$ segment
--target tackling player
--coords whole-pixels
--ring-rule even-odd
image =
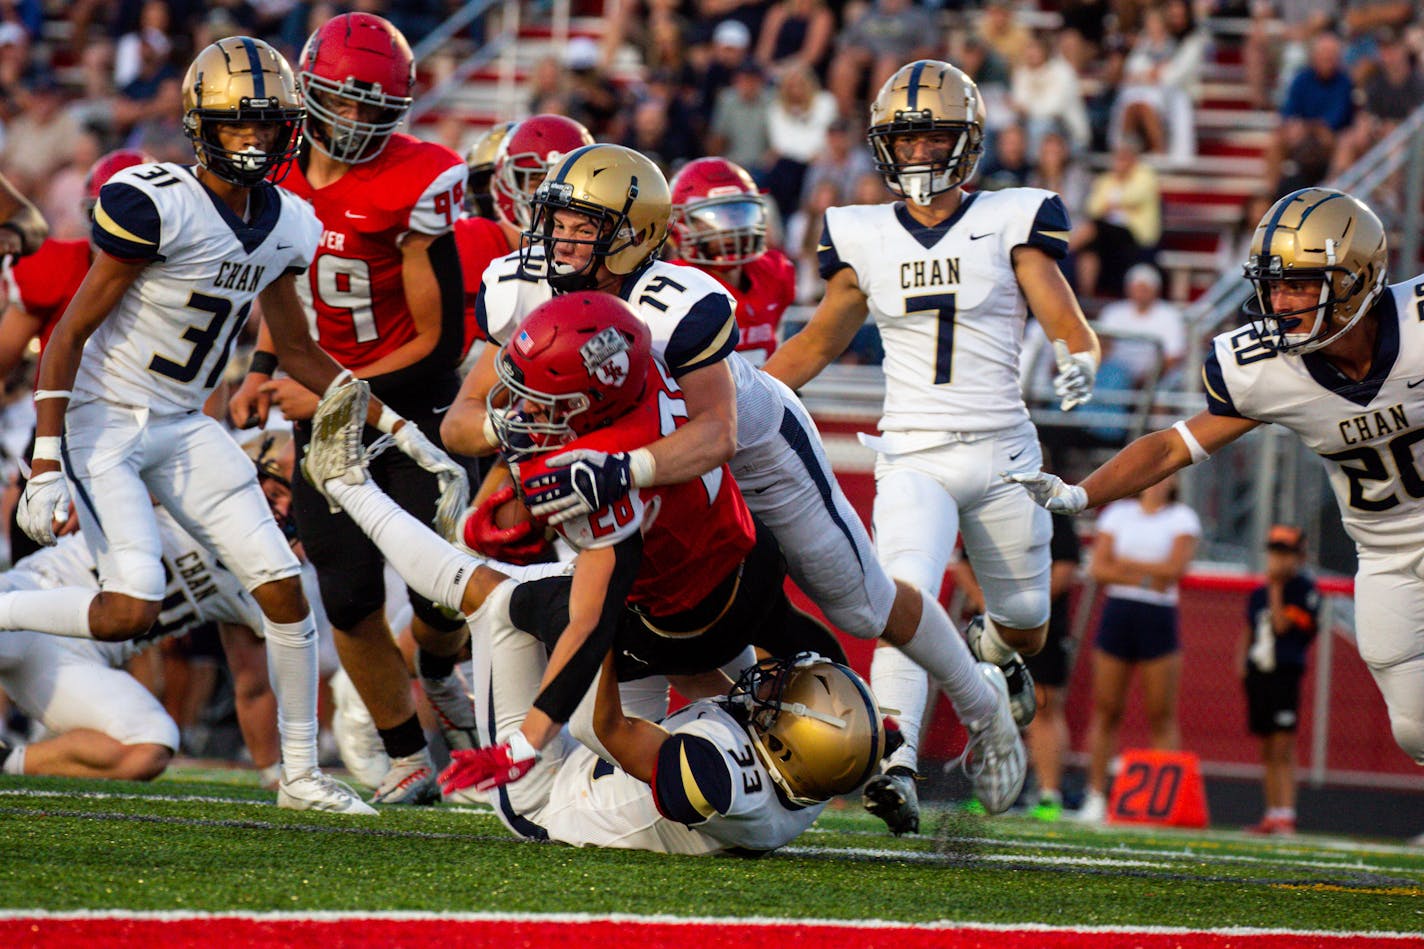
[[[1339,191],[1310,187],[1283,196],[1265,213],[1254,233],[1244,272],[1256,292],[1244,307],[1251,324],[1217,335],[1202,371],[1207,410],[1135,441],[1075,486],[1043,471],[1014,471],[1005,478],[1023,485],[1036,501],[1055,513],[1074,514],[1138,492],[1186,466],[1200,462],[1262,423],[1279,422],[1325,460],[1347,533],[1358,547],[1355,601],[1358,647],[1387,705],[1395,742],[1415,761],[1424,766],[1424,486],[1418,445],[1424,438],[1424,389],[1418,386],[1424,358],[1424,277],[1386,285],[1387,237],[1379,219],[1364,203]]]
[[[778,327],[786,310],[795,301],[795,266],[782,250],[767,247],[768,204],[745,169],[725,158],[700,158],[685,165],[670,182],[673,203],[670,234],[679,257],[672,262],[696,266],[717,279],[737,301],[736,317],[739,333],[736,350],[754,366],[763,365],[776,348]]]
[[[788,573],[838,627],[861,638],[885,637],[932,671],[981,748],[982,767],[975,773],[975,791],[991,812],[1003,811],[1016,796],[1024,775],[1025,754],[1016,730],[999,722],[997,685],[978,668],[939,603],[906,583],[893,581],[876,562],[867,532],[836,481],[811,418],[792,392],[733,352],[738,338],[733,299],[714,279],[694,267],[677,267],[655,258],[666,235],[672,197],[659,169],[645,157],[621,146],[599,144],[566,155],[534,194],[534,217],[520,253],[493,263],[487,272],[477,305],[491,340],[509,342],[520,317],[556,294],[591,288],[617,294],[633,304],[652,333],[654,352],[684,392],[690,421],[672,434],[634,452],[576,451],[554,456],[543,471],[523,473],[523,487],[534,513],[554,523],[607,507],[634,488],[681,483],[713,474],[727,460],[752,512],[771,530],[788,562]],[[473,454],[489,453],[497,441],[485,402],[495,377],[493,351],[467,377],[442,431],[454,449]],[[914,808],[895,822],[897,833],[916,829],[919,820]]]
[[[1033,653],[1042,648],[1049,614],[1050,518],[991,476],[1004,465],[1038,466],[1039,440],[1019,390],[1018,369],[1026,316],[1030,310],[1060,351],[1060,372],[1054,383],[1066,411],[1090,398],[1099,346],[1055,260],[1067,253],[1068,217],[1059,196],[1038,189],[1016,188],[966,195],[961,186],[973,176],[982,150],[985,111],[975,83],[948,63],[924,60],[905,65],[886,82],[872,103],[868,138],[884,181],[902,202],[828,209],[818,252],[827,289],[809,324],[774,353],[765,371],[799,389],[845,350],[870,313],[884,340],[886,395],[879,436],[860,435],[878,453],[873,520],[877,551],[888,573],[936,596],[959,534],[983,589],[987,611],[966,632],[976,656],[1001,666],[1009,678],[1018,724],[1025,725],[1034,714],[1033,683],[1016,650]],[[871,682],[881,703],[901,709],[905,745],[888,763],[886,777],[867,788],[867,804],[878,813],[894,815],[896,798],[911,786],[927,683],[910,656],[878,648],[872,667]]]
[[[322,227],[320,245],[300,287],[320,344],[340,364],[370,382],[380,399],[412,420],[395,437],[404,454],[389,452],[373,460],[373,474],[407,510],[430,522],[452,492],[467,491],[467,474],[438,449],[410,451],[421,429],[437,440],[441,414],[460,387],[456,368],[464,351],[462,280],[452,228],[463,207],[466,167],[450,149],[394,132],[410,105],[415,63],[405,38],[382,17],[355,12],[332,18],[308,39],[297,70],[307,104],[306,145],[283,187],[312,204]],[[293,490],[303,549],[317,571],[323,601],[343,664],[379,727],[393,766],[372,800],[383,803],[430,803],[438,798],[433,766],[417,717],[407,669],[385,617],[383,565],[379,552],[346,516],[332,511],[316,489],[299,478]],[[426,694],[455,727],[445,732],[453,747],[469,747],[473,743],[474,711],[453,673],[464,625],[412,592],[418,670]],[[265,420],[268,399],[274,399],[294,425],[300,451],[308,441],[317,395],[290,379],[271,380],[274,367],[263,340],[230,412],[239,427]]]
[[[38,339],[41,355],[52,331],[82,282],[93,260],[93,247],[88,239],[64,240],[49,238],[32,254],[14,263],[9,271],[18,294],[0,318],[0,379],[7,378],[20,363],[32,341]],[[117,150],[101,157],[90,170],[85,181],[84,213],[89,218],[101,188],[117,171],[151,160],[135,150]],[[11,563],[40,549],[21,529],[12,511],[9,533]],[[22,492],[26,480],[22,473],[16,487]]]
[[[266,180],[281,177],[297,152],[303,111],[292,71],[280,54],[261,41],[235,36],[209,46],[194,60],[184,81],[184,125],[199,161],[196,167],[165,163],[134,166],[119,173],[102,189],[94,210],[95,261],[45,348],[35,395],[38,419],[31,478],[20,501],[19,523],[31,537],[48,546],[65,522],[72,490],[83,535],[100,568],[101,592],[67,587],[0,594],[0,628],[37,630],[74,637],[120,642],[146,633],[160,613],[164,590],[161,538],[150,495],[235,574],[259,605],[281,728],[283,774],[277,803],[288,808],[373,813],[353,792],[321,773],[316,764],[317,631],[299,582],[299,564],[271,513],[248,458],[217,422],[198,411],[222,374],[231,347],[254,301],[261,302],[272,337],[290,372],[305,385],[324,390],[342,371],[310,338],[295,283],[316,250],[321,228],[307,205]],[[382,406],[371,403],[371,418],[380,418]]]

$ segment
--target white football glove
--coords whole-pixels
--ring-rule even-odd
[[[438,533],[447,540],[452,540],[458,536],[463,513],[468,506],[470,494],[468,475],[464,468],[455,463],[446,452],[435,445],[414,423],[407,420],[392,436],[397,447],[423,469],[436,475],[440,495],[437,505],[434,525]]]
[[[1091,352],[1070,353],[1066,340],[1054,339],[1053,346],[1057,368],[1053,381],[1055,395],[1061,399],[1060,407],[1062,411],[1069,411],[1089,401],[1093,395],[1097,366],[1097,360]]]
[[[1040,471],[1001,472],[1001,480],[1022,485],[1037,503],[1051,513],[1070,515],[1078,514],[1087,507],[1087,492],[1080,486],[1067,484],[1055,475]]]
[[[28,480],[18,504],[17,521],[26,534],[34,541],[44,546],[53,546],[56,542],[55,523],[63,524],[68,521],[70,514],[70,498],[66,482],[62,471],[54,470],[35,475]]]

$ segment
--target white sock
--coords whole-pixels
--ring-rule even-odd
[[[983,660],[1002,666],[1010,662],[1016,654],[1016,650],[1011,647],[1004,642],[991,618],[986,614],[982,617],[983,627],[982,637],[979,646],[980,655]]]
[[[1278,807],[1268,809],[1266,816],[1271,819],[1295,821],[1296,817],[1296,810],[1292,807]]]
[[[295,623],[277,623],[264,618],[265,645],[269,675],[277,703],[283,772],[288,781],[318,766],[317,738],[318,734],[317,706],[319,657],[314,617],[309,613],[304,619]]]
[[[0,629],[29,630],[67,637],[93,639],[89,621],[89,607],[97,595],[92,590],[76,587],[64,587],[55,589],[16,591],[0,595]]]
[[[921,617],[913,638],[898,649],[929,674],[945,693],[963,723],[979,722],[995,711],[998,701],[994,689],[977,669],[977,663],[964,640],[958,633],[941,605],[926,594],[921,593],[922,605]]]
[[[884,767],[901,766],[917,771],[918,747],[924,714],[929,694],[929,678],[924,670],[899,649],[878,647],[874,651],[870,671],[871,688],[877,702],[883,708],[896,710],[888,713],[898,722],[905,744],[884,762]]]
[[[24,775],[24,765],[26,745],[17,745],[10,752],[6,758],[0,772],[15,776]]]
[[[411,588],[433,602],[457,611],[461,609],[466,585],[481,561],[457,550],[416,517],[408,513],[371,481],[355,486],[333,481],[326,486],[352,520],[362,529]]]

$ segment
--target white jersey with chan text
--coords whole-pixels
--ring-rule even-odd
[[[734,351],[739,338],[735,316],[737,301],[711,276],[694,268],[655,261],[625,281],[619,295],[633,306],[651,330],[653,352],[669,369],[674,379],[725,359],[731,369],[737,393],[738,450],[763,442],[776,433],[782,417],[782,396],[773,382]],[[493,261],[486,270],[475,306],[477,321],[490,340],[501,345],[508,341],[519,322],[532,310],[555,295],[546,281],[520,277],[520,255],[517,251]]]
[[[1029,419],[1018,380],[1027,308],[1013,268],[1013,249],[1027,244],[1060,260],[1066,253],[1070,221],[1059,196],[1033,187],[966,194],[958,210],[941,224],[929,228],[915,221],[902,203],[828,208],[818,252],[821,275],[827,279],[844,267],[851,267],[883,340],[886,396],[880,427],[883,432],[978,432],[1010,429]]]
[[[309,205],[290,193],[267,184],[251,189],[248,219],[242,220],[196,178],[193,167],[170,163],[140,165],[119,172],[103,188],[94,209],[93,242],[103,252],[115,258],[150,262],[87,343],[74,386],[75,403],[99,400],[145,408],[157,415],[184,413],[199,409],[221,376],[234,343],[259,292],[285,273],[305,271],[315,252],[322,229]]]
[[[1359,381],[1346,378],[1318,353],[1297,356],[1281,355],[1261,344],[1256,328],[1248,325],[1217,335],[1202,371],[1208,408],[1213,414],[1277,423],[1287,427],[1324,460],[1347,532],[1359,546],[1379,550],[1399,549],[1415,557],[1424,546],[1424,384],[1424,277],[1389,287],[1375,306],[1379,328],[1374,361],[1368,374]]]

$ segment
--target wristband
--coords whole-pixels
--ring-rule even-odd
[[[278,366],[277,356],[271,352],[258,350],[253,353],[248,370],[249,373],[256,373],[270,376],[274,374]]]
[[[385,434],[391,434],[397,424],[405,419],[388,406],[383,404],[377,424],[378,430]]]
[[[1172,427],[1182,439],[1189,451],[1192,464],[1200,463],[1208,459],[1210,455],[1191,432],[1184,420],[1179,420]]]
[[[491,414],[487,412],[482,424],[482,436],[489,446],[495,448],[499,448],[501,444],[500,440],[493,423]]]
[[[31,457],[33,461],[45,460],[50,461],[61,461],[61,436],[37,436],[34,440],[34,447]]]
[[[60,398],[68,399],[72,398],[72,390],[54,390],[36,389],[33,394],[33,401],[37,402],[49,399]]]
[[[540,759],[541,755],[539,750],[533,747],[523,732],[519,729],[507,741],[510,752],[511,760],[516,762],[532,758],[536,760]]]
[[[629,463],[630,475],[633,486],[641,488],[651,486],[654,480],[656,471],[655,460],[650,450],[646,448],[641,448],[629,453]]]

